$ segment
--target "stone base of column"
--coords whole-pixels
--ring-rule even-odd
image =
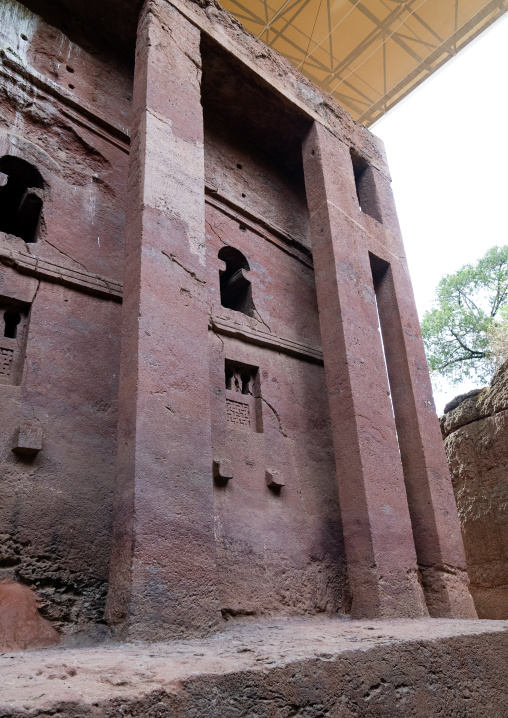
[[[469,579],[466,571],[450,567],[442,566],[425,567],[419,566],[429,614],[433,618],[476,619],[477,615],[471,594],[469,590]]]

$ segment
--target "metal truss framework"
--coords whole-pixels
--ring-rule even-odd
[[[372,124],[508,10],[508,0],[336,0],[221,0],[221,4],[239,19],[247,29],[290,60],[297,69],[332,96],[360,122],[367,126]]]

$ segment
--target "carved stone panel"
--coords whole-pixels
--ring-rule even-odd
[[[225,367],[226,399],[227,428],[238,429],[246,431],[262,432],[261,394],[257,367],[250,366],[242,363],[226,360]]]
[[[22,375],[25,350],[27,322],[28,316],[27,308],[19,303],[7,300],[0,303],[0,384],[16,385],[20,384]]]

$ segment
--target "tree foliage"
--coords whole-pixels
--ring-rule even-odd
[[[489,381],[499,357],[506,345],[504,334],[508,329],[508,246],[491,248],[476,264],[467,264],[455,273],[443,277],[437,287],[434,308],[425,313],[422,324],[422,332],[430,370],[434,380],[438,376],[454,384],[467,378],[485,383]]]
[[[508,360],[508,303],[501,308],[499,315],[499,319],[493,325],[489,331],[488,338],[488,343],[492,356],[491,360],[495,371],[503,363]]]

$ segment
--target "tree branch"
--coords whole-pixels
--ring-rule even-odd
[[[450,328],[450,332],[452,335],[463,349],[471,354],[475,354],[479,353],[477,351],[470,348],[466,345],[465,345],[457,334],[451,329]],[[485,353],[482,353],[482,357],[483,355]],[[479,357],[475,357],[473,358],[477,358]]]

